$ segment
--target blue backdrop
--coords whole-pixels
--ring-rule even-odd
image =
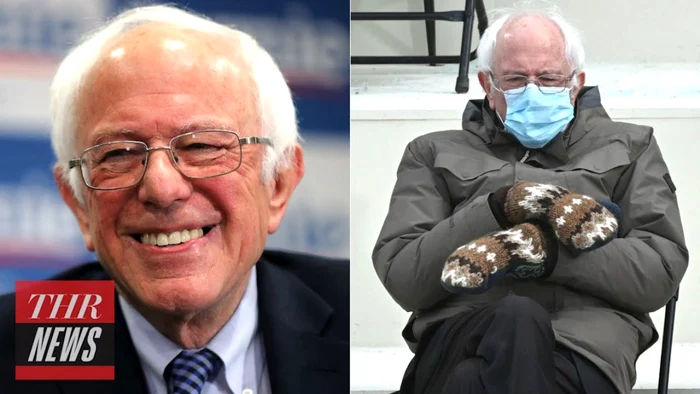
[[[0,4],[0,293],[13,290],[15,280],[44,278],[56,272],[94,257],[85,250],[74,217],[59,197],[52,175],[54,159],[49,140],[49,84],[60,59],[78,38],[121,10],[146,3],[122,0],[3,0]],[[270,247],[317,253],[330,256],[349,257],[349,2],[331,2],[319,0],[285,1],[281,0],[233,1],[204,1],[172,2],[236,27],[253,35],[271,53],[283,70],[294,92],[305,150],[307,173],[293,198],[287,215],[280,230],[268,240]]]

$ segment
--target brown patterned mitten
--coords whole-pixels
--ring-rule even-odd
[[[617,205],[609,201],[595,200],[590,197],[572,192],[560,186],[522,181],[507,189],[502,189],[494,194],[501,194],[498,198],[503,200],[503,212],[508,221],[515,224],[533,220],[545,222],[552,228],[557,239],[566,247],[575,252],[589,251],[605,245],[617,236],[620,209]]]
[[[499,277],[506,274],[510,274],[520,279],[548,277],[553,271],[558,257],[556,241],[549,230],[543,230],[541,226],[531,223],[524,223],[507,230],[492,233],[477,239],[462,246],[453,252],[448,258],[442,272],[441,281],[444,288],[453,293],[460,293],[465,292],[478,293],[486,291],[493,282]]]

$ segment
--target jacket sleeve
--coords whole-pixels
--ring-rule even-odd
[[[390,202],[389,210],[372,255],[375,270],[386,289],[395,301],[404,309],[411,312],[429,308],[450,295],[441,287],[440,276],[446,259],[455,249],[471,240],[500,229],[489,207],[487,195],[473,196],[462,196],[470,202],[462,205],[454,212],[446,182],[442,177],[423,156],[418,148],[420,142],[412,141],[406,149],[397,172],[397,178]]]
[[[618,237],[602,248],[575,256],[560,248],[559,261],[553,274],[547,279],[597,297],[627,312],[643,314],[661,309],[675,293],[686,271],[689,260],[675,190],[666,165],[653,134],[650,133],[642,152],[623,173],[613,193],[613,201],[622,208]]]

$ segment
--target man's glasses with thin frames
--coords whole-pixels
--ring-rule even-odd
[[[217,177],[236,171],[242,163],[243,145],[258,144],[273,145],[269,138],[259,137],[240,137],[236,132],[227,130],[200,130],[179,135],[171,139],[168,146],[160,146],[150,147],[142,141],[118,141],[102,143],[86,149],[80,156],[69,161],[69,168],[79,167],[85,186],[95,190],[116,190],[134,186],[140,182],[145,173],[150,153],[157,150],[167,150],[174,166],[185,177],[197,179]]]

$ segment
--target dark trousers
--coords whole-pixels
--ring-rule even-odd
[[[420,344],[414,361],[410,364],[400,393],[483,394],[550,394],[617,394],[616,389],[600,370],[581,356],[556,343],[548,313],[538,304],[528,298],[511,295],[489,306],[448,319],[428,334],[427,342]]]

